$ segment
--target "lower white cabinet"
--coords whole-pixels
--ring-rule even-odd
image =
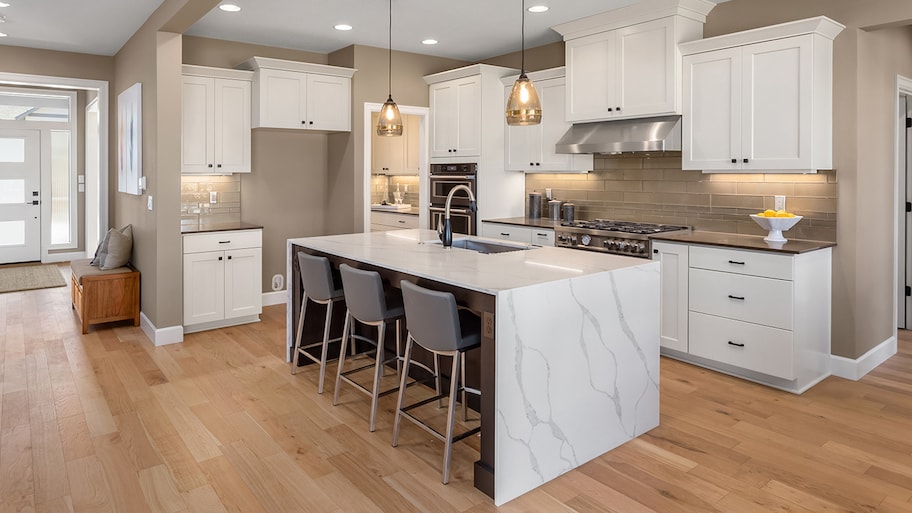
[[[830,374],[831,304],[831,248],[795,254],[654,241],[654,258],[661,261],[661,354],[795,393],[803,392]]]
[[[185,333],[257,321],[262,310],[262,230],[238,230],[183,235],[183,323]]]
[[[371,231],[386,231],[400,229],[405,229],[418,228],[418,216],[413,214],[371,211]]]
[[[480,235],[484,237],[515,241],[515,242],[536,244],[542,246],[555,246],[555,240],[554,230],[549,228],[543,228],[531,226],[523,226],[508,224],[484,222],[481,225],[481,230]]]

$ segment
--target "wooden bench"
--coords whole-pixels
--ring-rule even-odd
[[[82,333],[87,334],[89,325],[129,319],[133,319],[133,326],[140,326],[140,272],[128,266],[103,271],[99,267],[90,265],[91,259],[81,259],[70,262],[72,274],[71,283],[72,304],[82,322]]]

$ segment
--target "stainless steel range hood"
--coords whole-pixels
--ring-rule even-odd
[[[680,152],[682,143],[681,116],[675,115],[658,117],[574,124],[561,138],[556,145],[556,153],[609,154],[674,152]]]

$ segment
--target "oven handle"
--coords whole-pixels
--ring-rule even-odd
[[[462,209],[450,208],[451,213],[464,214],[468,214],[471,212],[467,209]],[[433,212],[445,213],[445,207],[435,207],[431,206],[433,207],[429,207],[430,211]]]
[[[476,176],[474,175],[439,175],[431,174],[429,178],[444,179],[454,179],[471,180],[475,180]]]

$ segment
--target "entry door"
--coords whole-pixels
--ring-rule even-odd
[[[40,132],[36,130],[22,130],[0,129],[0,264],[16,262],[40,261],[41,224],[40,189]]]
[[[904,285],[908,286],[912,285],[912,213],[905,213],[905,275]],[[906,202],[912,201],[912,129],[906,128],[905,159],[905,168]],[[912,297],[905,295],[904,319],[901,315],[898,323],[900,328],[908,329],[912,328]],[[912,103],[909,96],[905,96],[901,98],[901,102],[905,103],[905,110],[907,119],[912,117]]]

